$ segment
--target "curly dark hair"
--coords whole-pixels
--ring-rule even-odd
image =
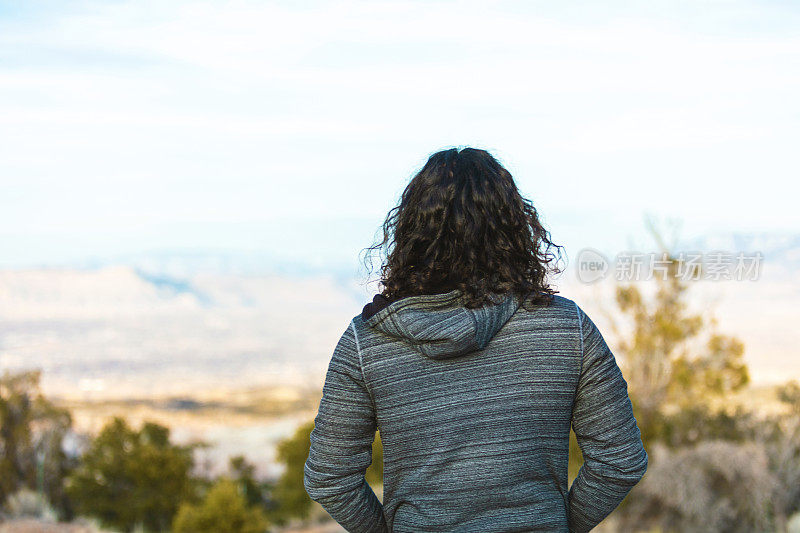
[[[546,275],[563,271],[556,264],[561,258],[561,247],[552,242],[531,201],[521,196],[511,175],[488,151],[472,148],[451,148],[434,153],[406,186],[399,204],[390,210],[382,226],[383,239],[367,248],[368,270],[372,271],[371,252],[384,250],[386,258],[381,268],[382,295],[391,301],[407,296],[442,293],[460,289],[466,307],[480,307],[492,301],[492,294],[516,293],[526,302],[548,305],[557,291],[548,284]]]

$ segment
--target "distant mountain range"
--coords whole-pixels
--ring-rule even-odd
[[[343,260],[341,255],[332,258],[296,259],[274,251],[255,251],[215,249],[167,249],[94,257],[76,261],[29,265],[29,267],[56,268],[68,268],[85,270],[119,265],[130,266],[154,281],[172,279],[179,283],[181,279],[201,273],[247,275],[270,274],[305,277],[332,276],[348,283],[353,279],[362,280],[367,274],[359,250],[350,260]],[[800,233],[752,232],[718,232],[704,235],[680,239],[675,246],[676,251],[706,251],[719,250],[750,253],[760,251],[765,261],[774,266],[776,272],[790,273],[800,269]],[[574,257],[580,247],[568,247],[569,256]],[[620,250],[601,249],[611,257]],[[372,278],[377,276],[379,266],[377,257]],[[646,251],[656,251],[653,245]]]
[[[349,321],[373,295],[378,286],[365,284],[356,258],[352,264],[302,263],[284,260],[275,254],[228,251],[163,251],[97,259],[68,265],[0,270],[0,369],[43,368],[45,386],[58,394],[84,396],[154,396],[193,391],[205,387],[231,387],[273,384],[320,385],[333,347]],[[716,302],[722,330],[739,336],[746,342],[748,360],[756,381],[773,382],[800,373],[795,333],[800,297],[800,234],[719,234],[681,242],[677,250],[761,251],[767,266],[759,282],[710,283],[696,288],[693,296],[702,307]],[[563,294],[590,308],[613,301],[609,288],[589,286],[567,276],[559,281]]]
[[[331,276],[296,277],[274,274],[252,275],[200,273],[184,278],[146,273],[129,266],[109,266],[86,269],[45,269],[0,271],[0,367],[6,369],[43,368],[45,386],[52,391],[71,395],[87,393],[125,397],[138,394],[149,395],[190,392],[198,387],[237,387],[278,383],[302,385],[319,382],[338,337],[363,304],[354,284],[347,286]]]

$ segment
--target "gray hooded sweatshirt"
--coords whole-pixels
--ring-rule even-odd
[[[551,303],[527,310],[514,295],[496,295],[494,302],[479,309],[467,309],[458,290],[447,293],[406,297],[390,303],[379,295],[352,319],[336,345],[327,372],[304,473],[305,491],[348,531],[368,533],[393,532],[583,532],[591,530],[617,507],[646,471],[648,461],[620,367],[594,323],[574,301],[555,294]],[[383,503],[364,479],[376,430],[380,431],[384,457]],[[568,488],[569,427],[573,427],[585,461],[576,479]]]

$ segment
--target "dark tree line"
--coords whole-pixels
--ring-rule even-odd
[[[105,527],[126,532],[136,529],[155,532],[169,531],[198,533],[224,531],[235,533],[266,532],[270,525],[284,523],[293,517],[304,517],[308,506],[299,505],[292,468],[276,481],[257,480],[254,467],[241,456],[231,458],[227,474],[212,480],[196,474],[194,451],[206,443],[183,446],[171,442],[169,428],[148,421],[136,430],[120,417],[111,419],[95,437],[88,439],[84,450],[69,454],[64,440],[71,431],[72,419],[69,412],[52,404],[40,393],[40,371],[25,371],[0,375],[0,519],[11,512],[8,504],[21,492],[38,493],[60,520],[69,521],[78,516],[94,517]],[[294,450],[289,438],[279,452],[279,459],[291,464],[301,452]],[[298,487],[303,490],[302,477]]]

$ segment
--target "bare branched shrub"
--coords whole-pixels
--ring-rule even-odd
[[[770,464],[770,470],[775,473],[779,486],[773,497],[783,516],[790,516],[800,513],[800,420],[789,418],[777,423],[769,434],[758,434],[762,439]]]
[[[777,524],[784,523],[773,497],[783,485],[770,466],[770,459],[764,445],[753,443],[738,444],[715,440],[701,443],[694,447],[672,452],[660,447],[654,461],[640,484],[631,495],[631,500],[621,515],[623,531],[640,531],[659,527],[663,532],[746,533],[775,531]]]

